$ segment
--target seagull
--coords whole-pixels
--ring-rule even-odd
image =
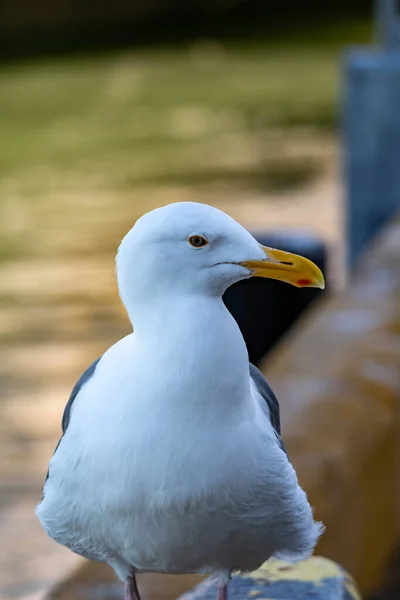
[[[121,242],[116,259],[119,292],[134,331],[113,345],[85,371],[73,389],[62,418],[62,436],[51,459],[42,499],[35,511],[48,536],[81,556],[109,564],[125,584],[125,600],[140,600],[135,574],[142,572],[179,574],[198,573],[218,579],[218,600],[228,600],[227,586],[233,571],[250,572],[273,556],[293,562],[309,557],[324,527],[314,520],[312,510],[289,459],[281,437],[278,401],[261,372],[249,362],[246,345],[236,322],[226,308],[221,297],[231,284],[253,276],[280,280],[299,287],[324,287],[324,278],[319,268],[306,258],[260,245],[246,229],[222,211],[204,204],[181,202],[164,206],[142,216]]]

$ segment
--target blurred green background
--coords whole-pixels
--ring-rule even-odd
[[[285,192],[313,181],[324,171],[324,159],[338,122],[341,50],[349,44],[367,43],[371,38],[371,17],[359,2],[336,3],[333,11],[322,10],[318,3],[285,3],[284,11],[272,3],[236,2],[196,2],[191,13],[177,2],[154,2],[150,8],[144,3],[116,2],[114,8],[106,3],[42,2],[31,4],[22,0],[3,4],[2,63],[0,67],[0,192],[2,200],[0,256],[6,258],[45,253],[41,228],[46,223],[54,232],[55,205],[63,216],[67,195],[70,215],[85,226],[85,204],[80,198],[109,195],[115,212],[130,196],[131,221],[155,203],[150,199],[162,189],[170,201],[176,187],[185,188],[182,194],[206,201],[221,190],[240,201],[249,193]],[[29,219],[38,211],[43,220],[33,227]],[[82,218],[76,219],[74,201],[81,205]],[[75,238],[68,250],[80,251]],[[63,252],[58,239],[52,252]],[[98,248],[88,244],[92,251],[102,251],[104,239]]]

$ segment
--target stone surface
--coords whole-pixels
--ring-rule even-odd
[[[295,565],[291,565],[278,560],[270,560],[258,570],[246,576],[242,575],[234,575],[229,586],[229,600],[257,599],[264,600],[362,600],[353,580],[338,564],[321,557],[313,557]],[[215,600],[217,591],[217,583],[208,581],[204,581],[191,591],[181,596],[180,600]]]
[[[234,575],[229,586],[229,600],[259,599],[264,600],[362,600],[353,580],[338,564],[321,557],[315,557],[292,566],[279,560],[270,560],[258,570],[246,576]],[[110,569],[103,565],[90,563],[56,589],[48,596],[46,600],[123,600],[123,585],[118,582]],[[217,589],[215,582],[208,580],[200,581],[199,576],[173,576],[147,574],[138,576],[138,584],[143,600],[215,600]]]
[[[124,586],[117,580],[113,571],[108,565],[85,561],[83,565],[71,576],[62,581],[49,593],[44,596],[47,600],[124,600]],[[137,578],[142,600],[174,600],[198,584],[201,580],[200,576],[190,575],[175,576],[155,574],[140,574]]]

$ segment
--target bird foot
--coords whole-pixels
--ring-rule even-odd
[[[141,600],[137,584],[135,575],[132,575],[127,578],[125,582],[125,600]]]
[[[220,584],[219,582],[217,596],[216,600],[228,600],[227,583],[228,582],[221,582]]]

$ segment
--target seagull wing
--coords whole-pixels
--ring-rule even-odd
[[[256,366],[249,362],[250,373],[250,377],[252,380],[258,393],[265,402],[266,403],[269,414],[270,421],[274,430],[278,443],[282,450],[288,455],[281,436],[280,415],[279,403],[273,391],[261,371]]]
[[[64,435],[68,427],[70,420],[71,411],[73,403],[84,385],[90,380],[93,375],[98,364],[101,358],[101,355],[90,365],[80,377],[74,387],[72,391],[68,401],[65,407],[64,412],[62,418],[62,431],[63,435]]]
[[[53,455],[55,454],[59,446],[62,439],[65,434],[69,424],[70,420],[72,406],[79,393],[83,387],[92,377],[101,358],[101,355],[90,365],[80,377],[77,382],[74,386],[64,410],[62,418],[62,435],[58,442],[54,451]],[[49,477],[49,469],[46,476],[45,483]]]
[[[269,417],[272,425],[279,445],[282,449],[287,454],[281,435],[279,403],[272,389],[259,369],[251,363],[249,363],[250,375],[258,393],[265,402],[269,413]],[[72,407],[75,400],[85,384],[91,379],[102,356],[100,356],[84,371],[73,388],[63,413],[62,420],[62,435],[54,451],[54,455],[69,425]],[[46,482],[50,474],[48,470],[46,477]]]

